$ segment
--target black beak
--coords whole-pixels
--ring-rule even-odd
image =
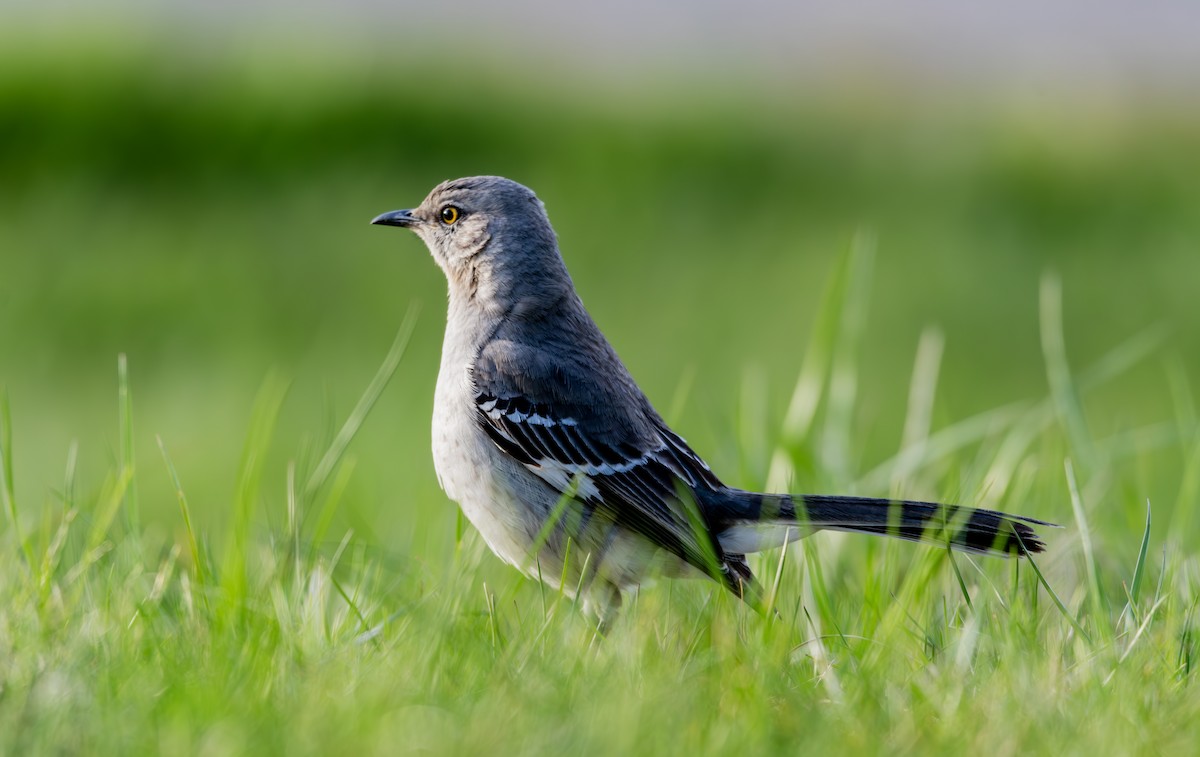
[[[412,215],[412,211],[406,209],[393,211],[379,215],[370,222],[375,225],[381,225],[403,227],[410,227],[418,223],[420,219]]]

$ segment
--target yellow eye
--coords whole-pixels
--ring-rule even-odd
[[[443,223],[447,225],[453,225],[459,218],[460,214],[460,210],[456,207],[452,205],[447,205],[441,211],[440,216]]]

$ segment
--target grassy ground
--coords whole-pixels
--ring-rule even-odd
[[[303,61],[227,51],[214,63],[154,45],[75,46],[74,57],[32,43],[4,46],[0,83],[0,365],[4,525],[0,535],[0,752],[292,753],[438,751],[736,752],[744,749],[1084,753],[1189,751],[1198,734],[1194,673],[1200,449],[1193,382],[1200,368],[1196,115],[1176,106],[1067,104],[1043,110],[762,91],[620,92],[550,80],[537,92],[502,72],[412,94],[420,64],[378,53]],[[780,615],[763,620],[709,584],[661,581],[641,591],[609,638],[600,641],[570,603],[498,564],[437,490],[428,457],[428,422],[444,285],[416,241],[365,225],[375,213],[415,203],[440,178],[483,171],[510,174],[545,198],[584,298],[661,410],[731,484],[974,501],[1062,523],[1038,564],[972,559],[911,545],[826,534],[755,559]]]

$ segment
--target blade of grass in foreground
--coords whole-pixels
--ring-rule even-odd
[[[394,375],[406,350],[416,324],[420,309],[419,305],[415,303],[409,307],[391,347],[379,369],[331,444],[322,457],[305,485],[303,501],[308,503],[325,483],[381,394]]]
[[[1084,416],[1078,390],[1072,379],[1066,353],[1062,314],[1062,290],[1061,281],[1055,274],[1046,274],[1042,279],[1040,290],[1040,304],[1041,340],[1051,396],[1075,454],[1083,460],[1085,473],[1091,471],[1095,460],[1095,452]]]
[[[783,428],[783,437],[786,444],[793,446],[806,441],[821,400],[823,387],[844,312],[849,278],[853,269],[851,261],[853,247],[848,249],[840,258],[832,275],[828,278],[818,307],[816,320],[811,332],[801,369],[785,417]]]
[[[858,384],[858,360],[867,318],[871,279],[876,244],[874,235],[867,231],[859,231],[851,242],[850,266],[839,332],[835,342],[828,387],[828,398],[820,447],[820,458],[840,484],[850,479],[852,429]]]
[[[1013,532],[1025,553],[1024,557],[1034,572],[1039,582],[1046,591],[1061,613],[1088,644],[1092,643],[1091,637],[1079,622],[1071,613],[1048,582],[1033,556],[1027,551],[1019,533],[1015,531]]]
[[[118,357],[118,400],[120,451],[119,466],[122,471],[127,470],[132,471],[135,465],[132,414],[132,406],[127,357],[122,352]],[[131,476],[129,485],[125,492],[122,507],[126,528],[130,534],[140,534],[136,481]]]
[[[34,570],[35,564],[31,545],[27,542],[20,530],[15,493],[12,457],[12,435],[11,412],[7,391],[0,390],[0,495],[3,499],[3,505],[16,539],[21,546],[29,570]]]
[[[288,384],[276,374],[271,374],[264,382],[256,398],[240,465],[234,507],[233,521],[230,528],[219,582],[223,590],[227,608],[235,615],[239,615],[247,594],[246,555],[249,544],[250,523],[257,498],[264,461],[267,454]]]
[[[312,532],[308,558],[311,563],[315,558],[318,547],[324,540],[332,521],[338,505],[348,486],[355,467],[353,459],[339,467],[323,503],[319,509],[317,520]]]
[[[856,369],[854,344],[845,344],[856,330],[860,332],[865,318],[867,287],[873,254],[873,237],[863,233],[857,236],[840,257],[823,290],[801,368],[782,424],[781,441],[772,458],[767,476],[767,487],[771,490],[781,490],[790,487],[797,466],[807,451],[813,424],[823,400],[830,401],[825,390],[831,369],[842,378]],[[855,391],[852,385],[839,396],[843,405],[853,402]],[[847,321],[856,321],[855,327],[847,327]],[[851,384],[856,384],[856,377],[850,374]],[[807,465],[812,468],[812,460],[806,460]],[[832,427],[827,423],[827,435]]]
[[[158,444],[178,499],[188,541],[188,546],[197,583],[202,587],[206,586],[208,582],[206,567],[193,526],[190,508],[178,474],[161,436],[155,436]],[[207,603],[207,593],[202,593],[205,602]]]
[[[1129,603],[1128,609],[1137,617],[1137,603],[1141,584],[1144,577],[1146,560],[1151,528],[1151,502],[1147,500],[1144,534],[1141,543],[1138,556],[1130,586]]]
[[[1101,590],[1091,538],[1091,534],[1072,463],[1069,459],[1064,463],[1070,497],[1080,536],[1088,578],[1088,593],[1097,625],[1106,631],[1110,628],[1107,622],[1107,604]]]
[[[92,514],[92,525],[87,542],[88,549],[93,550],[100,546],[105,540],[123,502],[133,477],[132,469],[124,468],[119,470],[117,477],[109,481],[106,487],[106,494],[98,500],[96,509]]]
[[[0,395],[0,495],[4,500],[4,508],[11,524],[16,527],[18,521],[15,506],[14,482],[12,463],[12,444],[11,411],[7,391],[2,391]]]
[[[928,438],[932,423],[932,415],[945,339],[942,331],[935,327],[926,327],[920,336],[910,384],[908,405],[902,435],[901,450],[923,446]]]
[[[289,516],[292,527],[293,550],[298,558],[300,550],[298,545],[300,532],[318,495],[333,476],[333,480],[318,510],[308,555],[309,560],[313,559],[319,544],[323,541],[342,496],[348,486],[353,467],[353,461],[340,465],[346,451],[380,396],[393,377],[405,353],[419,316],[420,306],[416,303],[410,306],[382,363],[341,428],[318,462],[299,497],[295,491],[289,492]],[[303,512],[295,512],[302,507]]]

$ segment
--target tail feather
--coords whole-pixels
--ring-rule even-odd
[[[747,544],[746,532],[766,526],[798,526],[811,530],[837,530],[890,536],[916,542],[947,545],[960,550],[979,554],[1024,556],[1044,552],[1045,544],[1032,526],[1058,527],[1046,521],[979,508],[925,502],[830,495],[770,495],[731,489],[703,504],[722,542]],[[761,539],[753,549],[779,545],[779,540]]]
[[[896,537],[916,542],[945,543],[965,551],[983,554],[1023,555],[1044,552],[1045,544],[1031,526],[1037,525],[1055,527],[1050,523],[1023,516],[1015,516],[991,510],[924,502],[818,495],[802,495],[801,500],[802,512],[796,512],[796,519],[817,528],[863,532]]]

